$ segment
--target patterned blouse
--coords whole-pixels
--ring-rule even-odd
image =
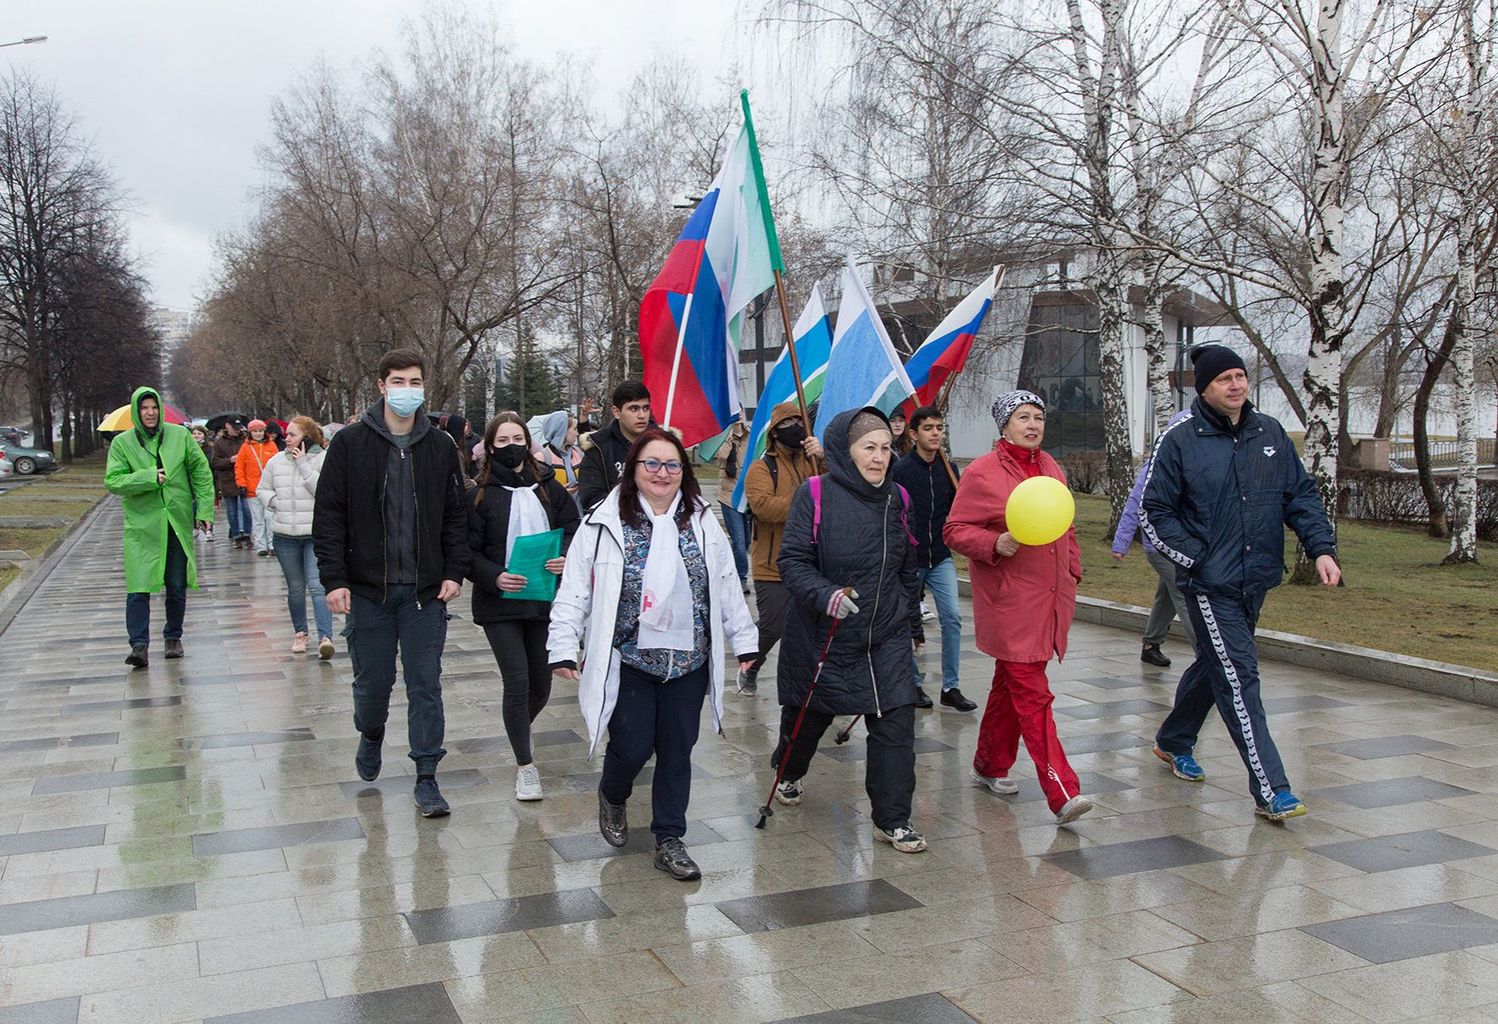
[[[647,518],[642,528],[622,523],[625,542],[624,573],[613,642],[624,663],[643,673],[666,681],[686,675],[706,663],[709,647],[709,577],[705,558],[690,527],[680,530],[680,548],[691,585],[693,610],[693,651],[687,652],[664,649],[639,649],[637,643],[644,571],[653,527]]]

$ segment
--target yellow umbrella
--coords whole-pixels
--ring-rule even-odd
[[[131,413],[131,406],[127,404],[116,409],[107,415],[98,427],[99,432],[115,433],[124,431],[132,428],[133,424]],[[180,411],[168,405],[163,405],[164,418],[168,422],[180,424],[186,422],[186,416]]]

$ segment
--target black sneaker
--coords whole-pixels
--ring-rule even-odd
[[[947,690],[943,690],[940,697],[941,704],[961,712],[971,712],[977,707],[977,703],[963,695],[959,688],[954,688]]]
[[[654,863],[656,868],[667,872],[677,879],[684,881],[700,879],[701,871],[688,853],[681,839],[676,837],[667,837],[656,847]]]
[[[414,791],[414,799],[421,815],[427,818],[448,816],[451,808],[441,794],[435,778],[431,776],[420,776],[417,781]]]
[[[356,769],[360,778],[367,782],[375,781],[380,774],[382,761],[381,747],[383,739],[383,730],[377,735],[373,736],[361,734],[358,750],[356,754]]]
[[[1143,662],[1157,667],[1166,668],[1170,667],[1171,663],[1170,659],[1164,654],[1159,645],[1145,644],[1142,648],[1140,659]]]
[[[628,830],[626,805],[621,804],[617,805],[610,803],[600,790],[598,795],[599,803],[599,829],[604,839],[613,847],[621,848],[626,845],[628,838]]]
[[[130,653],[125,660],[127,664],[135,668],[144,668],[148,666],[149,659],[148,652],[148,648],[144,646],[132,646]]]
[[[919,685],[916,689],[917,695],[915,706],[918,708],[927,709],[932,708],[934,705],[931,699]]]
[[[165,641],[165,658],[169,660],[182,659],[185,654],[183,645],[180,639],[169,639]]]

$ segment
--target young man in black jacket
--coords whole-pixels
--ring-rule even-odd
[[[914,412],[908,424],[913,441],[910,451],[894,463],[893,477],[910,495],[909,525],[916,542],[918,571],[922,590],[929,588],[936,603],[942,638],[942,679],[941,704],[966,713],[977,708],[959,689],[961,629],[956,570],[950,552],[943,540],[943,530],[956,493],[956,471],[942,453],[945,425],[940,408],[925,405]],[[931,701],[919,684],[921,677],[917,662],[918,706],[931,707]]]
[[[589,512],[602,501],[618,482],[627,453],[634,440],[652,424],[650,393],[640,381],[626,381],[615,388],[611,397],[613,420],[590,436],[591,445],[585,452],[578,470],[578,498],[583,512]]]
[[[443,756],[444,717],[440,680],[448,604],[459,597],[470,559],[460,459],[452,438],[432,426],[424,411],[424,361],[417,352],[397,350],[384,354],[379,365],[380,400],[358,421],[335,433],[325,458],[314,505],[313,538],[321,578],[331,611],[348,615],[355,723],[361,737],[356,758],[357,774],[367,782],[377,778],[399,647],[407,694],[410,756],[418,767],[414,798],[423,816],[434,817],[450,813],[435,780],[436,766]]]

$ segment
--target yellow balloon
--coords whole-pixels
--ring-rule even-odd
[[[1069,489],[1060,481],[1048,476],[1038,476],[1022,481],[1011,493],[1006,506],[1005,515],[1008,532],[1022,544],[1030,546],[1048,545],[1064,535],[1073,522],[1075,514],[1075,502]]]

